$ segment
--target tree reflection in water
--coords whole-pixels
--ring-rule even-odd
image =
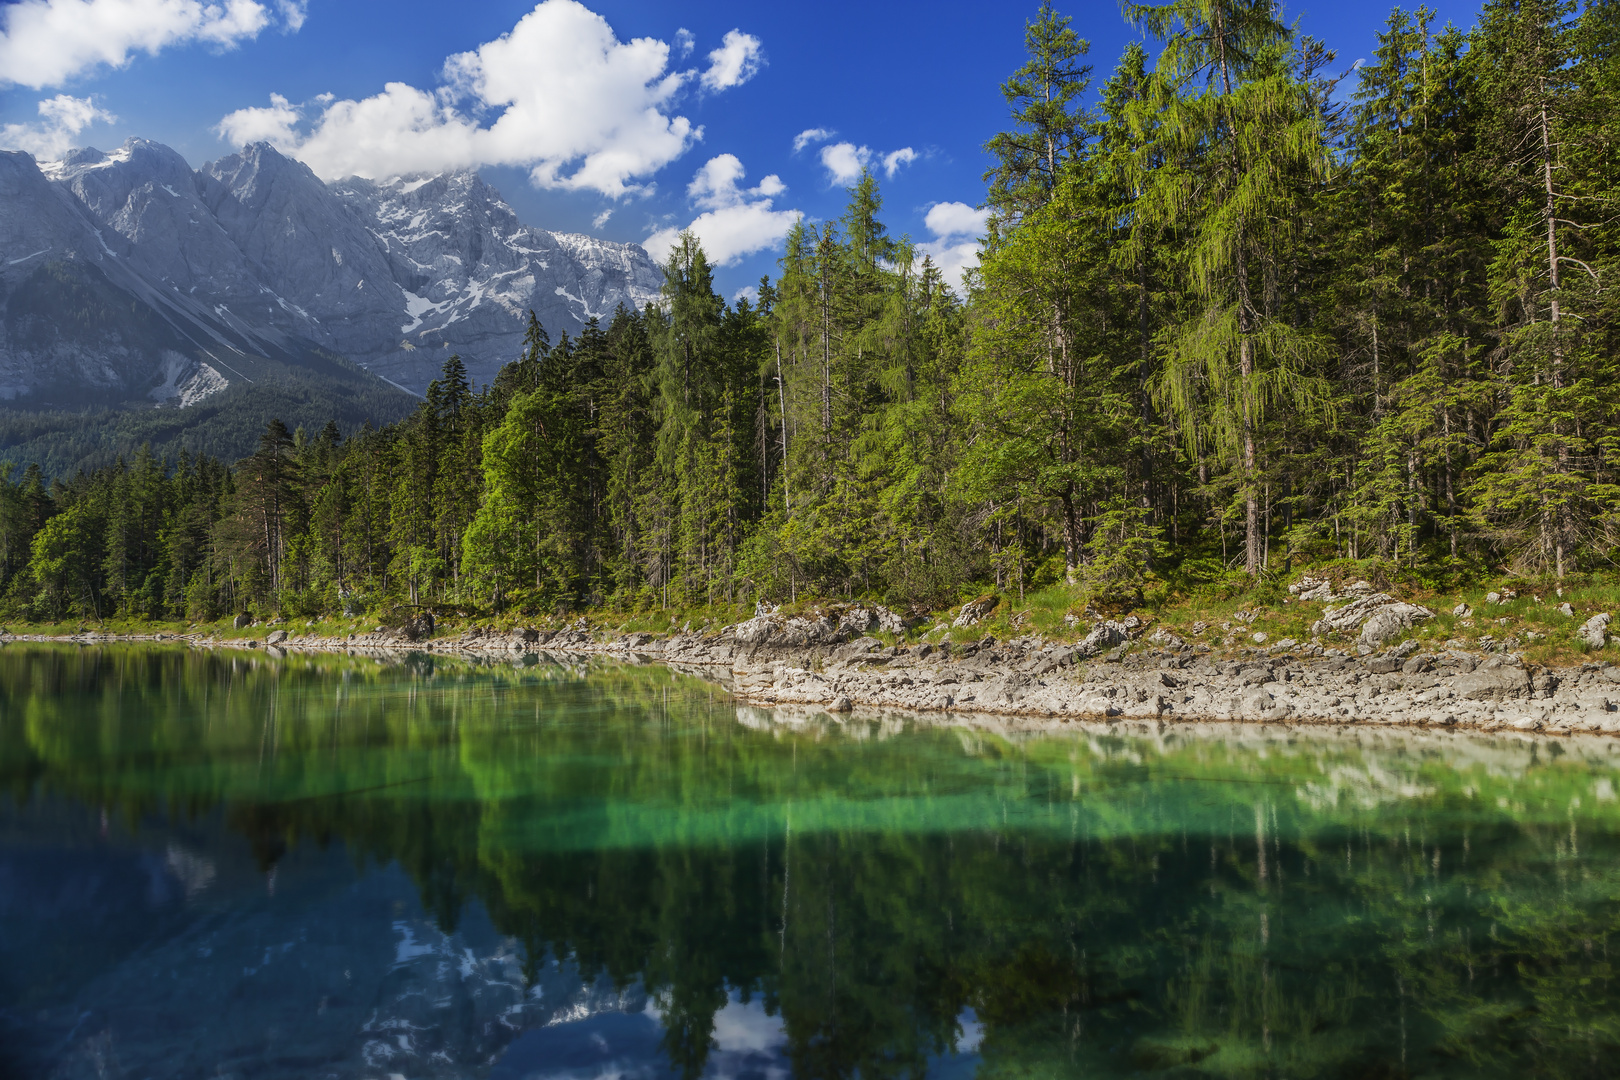
[[[1255,1076],[1603,1076],[1620,1044],[1610,953],[1618,897],[1614,744],[1394,732],[1234,728],[1121,732],[1098,726],[1026,734],[889,719],[785,718],[733,706],[718,688],[657,666],[485,666],[421,657],[395,664],[336,657],[279,659],[150,647],[8,647],[0,651],[0,781],[17,802],[63,796],[136,822],[220,814],[268,870],[292,850],[338,842],[355,857],[400,864],[446,932],[476,903],[498,932],[517,941],[531,980],[550,957],[572,958],[584,979],[645,988],[663,1025],[662,1052],[683,1077],[703,1073],[716,1043],[716,1017],[744,1003],[778,1019],[792,1071],[800,1077],[920,1076],[954,1048],[978,1048],[980,1074]]]

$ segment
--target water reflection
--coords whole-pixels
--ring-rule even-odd
[[[1209,1076],[1606,1075],[1619,1038],[1609,945],[1616,925],[1616,743],[1253,728],[1080,728],[1054,733],[921,725],[906,719],[736,709],[715,686],[664,669],[554,663],[481,667],[423,657],[392,665],[338,658],[249,660],[171,648],[0,650],[0,784],[12,795],[0,817],[0,999],[11,1070],[19,1075],[748,1076],[863,1077],[1024,1073]]]

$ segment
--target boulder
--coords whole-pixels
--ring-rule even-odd
[[[251,615],[245,613],[236,615],[233,621],[233,628],[240,629],[248,627],[253,624],[253,619]]]
[[[1381,606],[1371,613],[1363,625],[1360,638],[1364,644],[1380,645],[1401,635],[1417,622],[1434,617],[1434,612],[1419,605],[1403,603],[1394,603]]]
[[[1459,604],[1454,607],[1451,613],[1454,617],[1465,618],[1472,615],[1472,609],[1465,602]]]
[[[908,622],[897,613],[880,605],[858,605],[845,611],[838,617],[837,628],[842,637],[855,637],[877,629],[898,635],[903,634],[908,628]]]
[[[1091,631],[1077,646],[1075,651],[1081,658],[1088,659],[1124,643],[1128,638],[1128,628],[1124,623],[1106,620],[1096,625]]]
[[[1434,612],[1421,606],[1397,602],[1386,593],[1374,593],[1359,598],[1342,607],[1328,609],[1312,628],[1313,635],[1335,632],[1347,633],[1361,628],[1361,639],[1363,644],[1375,646],[1400,635],[1418,621],[1434,617]]]
[[[774,626],[770,611],[758,614],[753,618],[737,624],[733,631],[734,635],[738,641],[747,644],[764,644],[770,639]]]
[[[985,596],[964,604],[952,625],[956,628],[968,627],[975,625],[991,614],[999,604],[999,597],[993,596]]]
[[[1555,610],[1567,618],[1573,618],[1575,613],[1572,607],[1569,603],[1565,602],[1556,606]]]
[[[1334,599],[1331,583],[1327,581],[1306,574],[1288,587],[1288,591],[1302,601],[1330,601]]]
[[[1606,645],[1606,627],[1611,621],[1611,615],[1605,612],[1595,615],[1585,622],[1576,632],[1576,636],[1579,641],[1591,648],[1600,649]]]
[[[286,631],[278,629],[267,635],[266,642],[269,645],[275,645],[279,644],[287,639],[288,635]]]
[[[1312,633],[1320,635],[1335,632],[1348,632],[1357,630],[1376,609],[1393,601],[1393,597],[1382,593],[1374,593],[1359,598],[1342,607],[1326,609],[1321,617],[1312,627]]]
[[[1502,700],[1519,696],[1527,692],[1530,686],[1529,675],[1521,668],[1505,664],[1494,658],[1472,672],[1452,677],[1451,688],[1460,697],[1475,701]]]
[[[1146,638],[1151,644],[1179,649],[1187,643],[1181,638],[1161,626]]]
[[[740,643],[752,645],[804,646],[837,643],[846,635],[832,619],[824,616],[812,619],[797,617],[783,619],[774,613],[760,615],[737,625],[732,632]]]
[[[1285,700],[1276,698],[1273,694],[1260,687],[1255,687],[1241,698],[1236,711],[1239,719],[1266,721],[1272,722],[1286,720],[1294,711],[1292,705]]]
[[[840,638],[837,626],[830,618],[824,617],[809,619],[795,617],[787,620],[773,632],[772,641],[778,644],[793,646],[801,646],[836,643]]]
[[[863,636],[842,647],[837,654],[840,659],[851,659],[863,656],[882,648],[882,642],[875,638],[868,636]]]
[[[1156,718],[1173,708],[1163,695],[1157,694],[1149,694],[1141,700],[1127,705],[1122,709],[1122,715],[1131,718],[1143,719],[1148,718]]]
[[[1002,678],[988,681],[977,696],[979,702],[990,705],[1008,703],[1015,703],[1023,697],[1032,680],[1026,675],[1011,673]]]

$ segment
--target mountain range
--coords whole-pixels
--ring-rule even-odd
[[[553,338],[578,332],[592,316],[608,317],[620,303],[638,308],[657,297],[664,275],[641,247],[524,226],[496,191],[472,173],[324,182],[306,166],[261,143],[193,170],[177,151],[134,138],[112,153],[85,148],[43,164],[24,153],[0,153],[0,401],[35,411],[174,406],[182,410],[266,383],[303,383],[306,396],[336,395],[372,401],[359,413],[401,414],[426,387],[452,352],[461,355],[475,384],[485,382],[518,354],[531,308]]]

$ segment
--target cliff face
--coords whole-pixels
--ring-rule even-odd
[[[83,149],[42,167],[26,154],[0,153],[0,399],[58,405],[135,402],[184,404],[263,373],[261,360],[321,369],[345,359],[398,386],[420,393],[452,352],[460,353],[475,381],[485,382],[518,354],[530,308],[553,335],[578,333],[592,315],[608,317],[620,303],[637,308],[656,297],[663,275],[641,248],[525,227],[495,191],[472,174],[324,183],[307,168],[262,143],[193,171],[177,153],[156,143],[132,139],[112,154]]]

